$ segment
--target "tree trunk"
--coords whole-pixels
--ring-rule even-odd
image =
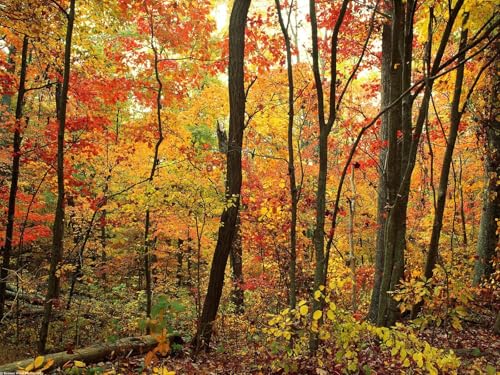
[[[390,289],[394,271],[400,271],[396,262],[399,254],[398,234],[401,230],[400,210],[389,213],[386,224],[384,238],[384,266],[380,289],[377,324],[386,325],[389,295],[387,293]],[[402,151],[401,144],[398,134],[402,131],[402,106],[396,105],[390,111],[388,115],[388,143],[387,158],[390,162],[386,166],[387,202],[387,207],[395,207],[401,178]],[[393,0],[392,5],[392,18],[390,52],[391,56],[389,79],[389,99],[391,103],[401,96],[402,88],[403,59],[401,46],[404,41],[404,9],[401,0]]]
[[[245,31],[248,12],[251,0],[235,0],[231,13],[229,29],[229,86],[230,118],[227,161],[226,188],[226,199],[228,203],[221,216],[221,224],[219,229],[217,242],[212,262],[208,287],[198,328],[194,341],[194,349],[196,353],[201,349],[208,350],[212,333],[212,325],[216,317],[223,289],[225,269],[236,231],[236,225],[239,207],[242,178],[241,157],[245,119],[245,105],[244,68]]]
[[[20,77],[16,107],[15,120],[16,121],[13,139],[13,147],[12,170],[8,207],[5,240],[3,248],[3,257],[0,272],[0,320],[4,312],[4,308],[6,293],[6,287],[12,250],[16,204],[16,199],[18,187],[18,183],[20,168],[20,158],[21,154],[20,150],[22,138],[21,133],[21,121],[23,110],[27,65],[28,38],[26,35],[23,40]]]
[[[357,291],[356,268],[356,260],[355,247],[354,232],[355,224],[356,202],[356,197],[355,170],[354,165],[351,168],[351,193],[354,195],[349,200],[349,250],[350,248],[349,257],[349,263],[351,271],[352,283],[352,301],[351,303],[353,312],[356,312],[357,308]]]
[[[375,265],[374,282],[368,316],[369,321],[376,322],[378,312],[380,288],[383,273],[385,238],[385,229],[387,210],[387,188],[386,173],[387,151],[384,145],[380,150],[379,159],[379,178],[377,190],[377,233],[376,244]],[[386,108],[390,103],[390,84],[391,56],[390,52],[391,38],[391,27],[384,23],[382,33],[382,55],[381,78],[381,107]],[[389,118],[387,112],[382,115],[380,134],[380,140],[385,143],[388,138],[387,131]]]
[[[131,337],[121,339],[112,344],[98,344],[88,347],[76,350],[71,354],[65,351],[44,356],[44,363],[50,360],[54,361],[53,365],[49,368],[54,369],[63,365],[68,362],[77,360],[82,361],[88,364],[100,362],[110,357],[116,357],[120,355],[134,354],[143,354],[153,349],[158,343],[157,339],[151,336],[143,336],[141,337]],[[0,372],[13,372],[26,367],[33,363],[34,358],[18,361],[0,366]]]
[[[477,249],[477,258],[475,264],[474,271],[473,284],[477,285],[484,279],[488,279],[495,271],[493,261],[499,247],[500,240],[497,221],[500,216],[500,186],[497,182],[500,175],[500,124],[497,115],[499,112],[498,90],[500,89],[500,81],[498,78],[498,68],[494,66],[492,76],[493,83],[490,93],[490,101],[488,113],[488,118],[483,120],[483,124],[484,134],[486,138],[485,166],[487,179],[483,200],[483,205],[478,238]]]
[[[150,250],[151,246],[150,245],[149,233],[150,227],[150,210],[148,209],[146,210],[145,223],[144,246],[143,260],[145,279],[146,306],[146,317],[148,320],[151,316],[152,300],[152,284],[151,267],[150,260],[151,262]],[[147,323],[146,328],[147,335],[150,333],[150,327]]]
[[[401,108],[390,112],[388,160],[392,160],[388,167],[387,173],[388,193],[388,205],[389,211],[386,225],[385,238],[384,268],[379,296],[379,301],[377,321],[378,325],[389,326],[393,324],[398,317],[399,313],[396,301],[388,296],[388,292],[395,290],[404,273],[404,258],[407,211],[410,189],[411,178],[416,162],[416,157],[424,123],[426,119],[435,77],[440,69],[441,61],[450,37],[454,23],[463,4],[463,0],[458,0],[455,7],[451,9],[449,18],[441,35],[440,42],[431,65],[432,19],[433,21],[432,8],[429,26],[427,46],[427,79],[425,83],[423,95],[414,128],[412,124],[412,107],[414,96],[409,94],[404,96]],[[413,30],[413,18],[416,2],[412,0],[406,2],[406,17],[403,18],[403,11],[401,1],[393,0],[393,40],[392,45],[393,53],[397,55],[394,49],[402,50],[404,59],[399,61],[402,65],[401,77],[394,76],[399,82],[391,82],[391,99],[393,86],[397,92],[400,86],[403,93],[409,86],[411,78],[411,65]],[[398,143],[397,131],[399,129],[397,124],[398,120],[402,126],[402,142]],[[403,34],[405,39],[396,42],[394,32]],[[393,72],[401,67],[394,59],[392,67]],[[399,22],[404,22],[404,27],[397,26]],[[391,80],[394,78],[391,72]],[[396,123],[391,124],[394,119]],[[398,154],[397,149],[401,148]]]
[[[148,181],[152,184],[159,162],[159,150],[164,138],[161,114],[162,106],[163,84],[161,79],[159,70],[160,54],[154,38],[155,34],[153,13],[149,14],[149,11],[146,5],[146,11],[148,12],[150,33],[150,46],[153,52],[153,64],[157,86],[156,99],[156,117],[158,134],[158,138],[155,144],[154,153],[150,175]],[[143,261],[145,280],[146,308],[146,317],[148,320],[151,316],[152,302],[152,285],[151,256],[152,242],[150,238],[151,220],[151,214],[148,206],[145,215]],[[150,327],[148,323],[146,331],[149,335]]]
[[[442,226],[448,186],[449,174],[460,121],[462,114],[459,109],[465,67],[462,63],[457,69],[454,91],[452,102],[450,120],[450,127],[441,171],[434,216],[430,243],[424,270],[424,278],[429,279],[432,277],[434,268],[437,263],[439,255],[439,243]],[[459,47],[459,51],[463,50],[467,42],[467,29],[462,28]],[[423,300],[413,307],[411,314],[412,319],[416,318],[423,305]],[[458,60],[461,61],[465,58],[465,53],[458,54]],[[464,26],[468,16],[464,16]]]
[[[462,64],[457,68],[455,82],[454,92],[451,109],[450,124],[450,128],[446,147],[442,165],[435,212],[434,217],[430,244],[424,272],[424,276],[428,279],[432,277],[433,271],[439,256],[439,243],[442,226],[448,186],[449,174],[460,121],[462,114],[459,109],[465,66]],[[466,47],[467,40],[467,29],[463,28],[461,33],[461,37],[459,47],[459,51]],[[461,53],[458,58],[461,62],[465,57],[465,53]],[[464,16],[464,25],[468,17]]]
[[[242,314],[244,311],[244,292],[242,288],[243,280],[242,244],[241,233],[240,215],[238,215],[236,227],[236,231],[235,236],[231,249],[230,258],[230,262],[232,270],[232,276],[233,288],[231,294],[231,300],[235,307],[235,312],[238,314]]]
[[[328,258],[325,254],[325,223],[326,201],[326,185],[328,170],[328,138],[336,118],[337,53],[338,41],[338,35],[346,13],[349,0],[344,0],[343,2],[332,33],[330,65],[331,73],[329,100],[328,106],[329,110],[328,117],[326,117],[324,108],[325,102],[322,76],[320,70],[319,50],[318,39],[318,27],[316,13],[316,4],[315,0],[309,0],[310,9],[312,53],[313,72],[316,89],[317,108],[318,112],[319,140],[319,169],[317,178],[316,203],[316,211],[315,228],[313,236],[313,241],[316,260],[314,280],[313,293],[326,283],[327,270],[328,266]],[[311,352],[315,352],[318,346],[318,334],[312,334],[310,340],[309,347]],[[317,310],[321,310],[325,301],[318,301],[313,298],[311,314]]]
[[[58,119],[59,121],[57,141],[57,203],[53,228],[53,236],[51,257],[47,290],[44,314],[39,334],[38,351],[43,354],[45,351],[48,332],[51,316],[53,304],[53,299],[58,297],[59,285],[59,278],[57,275],[57,268],[62,258],[63,250],[64,226],[64,198],[65,194],[64,181],[64,151],[65,143],[64,139],[66,120],[66,111],[68,96],[71,62],[71,51],[74,21],[75,17],[75,6],[76,0],[70,0],[70,6],[69,13],[64,13],[67,17],[67,26],[65,44],[64,66],[63,81],[59,98],[58,99]]]
[[[290,229],[290,249],[289,272],[289,302],[290,308],[294,309],[296,305],[296,295],[297,291],[296,274],[296,260],[297,237],[296,233],[297,221],[297,210],[299,193],[296,182],[295,164],[294,157],[294,139],[293,135],[294,119],[294,84],[292,60],[292,53],[290,36],[288,32],[288,23],[286,26],[281,10],[280,0],[275,0],[281,30],[285,41],[287,65],[288,89],[288,127],[287,132],[288,154],[288,170],[290,189],[291,208]],[[289,12],[293,11],[290,8]]]

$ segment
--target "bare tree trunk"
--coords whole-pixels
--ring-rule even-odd
[[[460,167],[458,177],[458,182],[460,201],[460,213],[462,233],[463,243],[463,247],[466,248],[468,243],[468,240],[466,226],[466,218],[464,206],[465,205],[464,198],[462,182],[463,181],[462,177],[463,173],[463,162],[461,156],[460,157]]]
[[[437,263],[439,255],[439,243],[442,226],[447,194],[449,176],[458,130],[460,120],[463,112],[460,112],[460,101],[465,67],[462,63],[457,69],[451,111],[451,123],[441,171],[434,216],[431,238],[424,271],[424,275],[427,280],[432,277],[434,268]],[[466,45],[467,41],[467,29],[462,28],[459,49],[460,52]],[[414,319],[423,306],[423,301],[413,307],[411,315]],[[461,62],[465,57],[465,53],[461,53],[458,58]],[[468,17],[467,12],[463,22],[464,26]]]
[[[352,282],[352,310],[354,313],[357,309],[357,291],[356,268],[356,258],[355,249],[354,230],[355,224],[356,202],[356,195],[355,172],[355,168],[353,164],[351,171],[351,191],[353,195],[349,200],[349,250],[350,248],[349,259],[351,272]]]
[[[6,287],[9,269],[10,269],[10,259],[12,251],[12,245],[13,239],[16,204],[16,199],[18,187],[18,183],[20,168],[20,160],[21,152],[20,150],[22,138],[21,131],[21,121],[22,117],[24,100],[27,65],[28,37],[24,35],[21,60],[21,67],[15,118],[16,122],[14,132],[13,145],[12,171],[7,216],[7,221],[2,263],[0,271],[0,319],[3,317],[6,293]]]
[[[437,199],[430,244],[424,272],[424,276],[428,279],[432,277],[433,271],[439,256],[439,242],[442,226],[448,186],[449,174],[455,145],[458,132],[459,123],[463,113],[459,110],[465,66],[462,64],[457,68],[455,82],[454,93],[452,101],[451,114],[451,121],[443,163],[442,165]],[[463,28],[461,33],[461,37],[459,47],[460,51],[466,46],[467,40],[467,29]],[[459,62],[465,58],[465,53],[459,54]],[[465,26],[468,17],[466,15],[463,22]]]
[[[153,12],[148,9],[145,4],[150,30],[150,46],[153,52],[154,58],[153,64],[157,86],[156,99],[156,118],[158,130],[158,138],[155,145],[151,170],[149,178],[149,184],[152,184],[159,162],[159,150],[164,138],[161,114],[162,106],[163,84],[161,79],[159,70],[160,54],[157,46],[155,42],[155,29]],[[151,247],[152,242],[150,238],[151,220],[151,214],[148,206],[145,213],[144,230],[144,234],[143,261],[145,280],[146,306],[146,316],[149,320],[151,316],[152,302],[152,290],[151,259]],[[146,329],[147,334],[151,333],[149,323]]]
[[[221,216],[221,224],[219,229],[217,243],[212,262],[207,293],[204,301],[202,314],[194,341],[194,351],[198,353],[201,348],[208,351],[212,333],[212,325],[216,317],[223,289],[225,269],[236,231],[236,225],[240,201],[241,185],[242,181],[241,154],[245,121],[245,107],[244,68],[245,32],[247,16],[251,0],[235,0],[231,13],[229,29],[229,84],[230,118],[227,161],[226,188],[226,199],[230,205],[226,206]]]
[[[500,124],[498,120],[499,106],[498,94],[500,87],[500,81],[498,78],[498,64],[491,73],[493,83],[489,93],[490,97],[490,101],[488,111],[488,117],[482,121],[486,143],[485,165],[487,180],[483,200],[483,205],[478,238],[477,249],[477,258],[474,269],[473,284],[478,285],[483,279],[487,279],[492,275],[495,270],[493,260],[499,248],[500,239],[498,231],[498,225],[497,221],[500,216],[500,186],[497,182],[500,175]]]
[[[289,272],[289,303],[292,310],[296,305],[296,298],[297,288],[296,275],[297,257],[296,253],[297,249],[297,237],[296,233],[297,221],[297,208],[300,193],[296,182],[293,129],[294,127],[294,85],[291,43],[290,36],[288,31],[290,24],[290,17],[294,3],[292,1],[288,15],[286,25],[281,10],[280,0],[275,0],[281,30],[284,38],[286,50],[288,85],[288,131],[287,135],[288,151],[288,171],[290,187],[291,208],[290,229],[290,249]]]
[[[243,280],[242,243],[241,234],[241,230],[240,215],[238,215],[236,227],[236,231],[234,240],[231,248],[230,257],[230,262],[232,270],[232,276],[233,288],[231,294],[231,300],[235,306],[235,312],[238,314],[242,314],[244,311],[244,292],[242,288]]]
[[[374,284],[373,288],[368,316],[369,321],[375,322],[377,317],[379,302],[380,287],[383,273],[385,241],[385,230],[387,210],[387,187],[386,174],[387,152],[384,146],[379,153],[379,178],[377,190],[378,195],[377,204],[377,232],[375,262]],[[391,59],[390,49],[391,41],[391,27],[384,22],[382,32],[382,55],[381,78],[381,108],[385,108],[391,103],[390,98],[390,81]],[[389,118],[387,112],[382,115],[380,135],[381,142],[387,141],[388,136],[387,131]]]
[[[328,118],[325,114],[325,101],[323,89],[323,82],[320,70],[319,50],[318,41],[318,27],[316,13],[316,0],[309,0],[310,9],[313,72],[316,88],[316,94],[318,115],[319,137],[319,169],[317,178],[315,227],[313,239],[316,260],[313,291],[318,290],[326,281],[328,258],[325,253],[325,223],[326,201],[326,185],[328,170],[328,138],[336,118],[337,53],[338,39],[340,29],[347,11],[349,0],[343,0],[332,34],[330,66],[331,70],[331,78],[328,108],[329,108]],[[315,352],[318,346],[318,334],[311,335],[309,344],[311,352]],[[312,313],[317,310],[321,310],[325,301],[313,299]]]
[[[440,69],[441,61],[447,45],[456,19],[463,4],[463,0],[459,0],[451,10],[433,60],[431,60],[432,24],[432,7],[428,33],[427,50],[427,78],[425,82],[424,91],[414,128],[412,125],[412,106],[414,95],[406,95],[402,102],[401,113],[394,112],[393,119],[402,122],[402,146],[393,143],[398,141],[396,124],[389,124],[389,141],[388,160],[395,161],[399,170],[388,168],[388,206],[389,210],[385,235],[385,242],[384,267],[379,297],[379,304],[377,320],[377,325],[390,326],[395,322],[399,314],[396,301],[388,296],[388,292],[395,290],[404,273],[404,257],[406,230],[407,209],[410,190],[411,177],[416,163],[416,158],[423,127],[427,114],[435,78]],[[392,49],[396,48],[404,52],[402,63],[402,77],[396,78],[402,82],[394,84],[401,87],[405,93],[411,78],[411,63],[413,32],[413,18],[416,2],[412,0],[406,2],[406,16],[402,18],[403,8],[400,0],[393,0],[393,13],[402,13],[393,18],[393,25],[397,17],[405,24],[403,29],[397,30],[393,28],[393,32],[404,33],[404,39],[392,44]],[[400,67],[396,62],[392,67],[394,71]],[[396,151],[398,147],[402,147],[399,157]],[[391,152],[397,159],[390,156]],[[395,130],[396,134],[390,133]]]
[[[388,142],[387,159],[391,161],[386,166],[387,192],[387,199],[386,206],[392,207],[396,204],[396,200],[401,178],[402,152],[401,143],[397,136],[402,130],[402,106],[399,105],[392,108],[388,115]],[[388,296],[387,292],[390,288],[393,271],[397,268],[396,263],[397,254],[399,250],[398,233],[400,230],[400,219],[398,212],[388,217],[386,224],[384,237],[385,241],[384,246],[384,259],[383,276],[381,281],[377,319],[377,324],[384,325],[387,318]],[[389,92],[390,102],[394,101],[401,96],[403,87],[402,77],[403,69],[403,59],[401,46],[404,42],[405,19],[404,14],[404,9],[401,0],[394,0],[392,3],[392,18],[390,52],[391,54],[390,73],[389,77],[390,83],[390,88]]]
[[[58,118],[59,122],[57,142],[58,147],[57,162],[57,184],[58,188],[57,199],[57,203],[53,228],[53,239],[49,275],[45,305],[44,314],[39,334],[38,350],[42,355],[45,351],[48,331],[51,318],[53,303],[53,299],[57,298],[59,289],[59,278],[57,275],[57,267],[62,259],[63,249],[64,227],[64,215],[65,211],[64,206],[65,193],[64,180],[64,151],[65,143],[64,139],[66,120],[66,111],[68,96],[71,62],[71,52],[76,0],[70,0],[70,6],[69,13],[63,12],[67,18],[67,26],[65,44],[64,69],[62,86],[58,100]]]

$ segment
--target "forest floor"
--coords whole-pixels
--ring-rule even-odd
[[[245,315],[240,317],[227,314],[223,326],[219,327],[213,339],[213,350],[209,353],[202,353],[196,358],[191,357],[189,345],[185,344],[177,355],[162,358],[145,373],[165,375],[171,375],[172,370],[177,374],[280,374],[277,363],[281,360],[264,341],[258,343],[249,339],[248,328],[253,326]],[[482,300],[478,298],[469,307],[469,315],[462,320],[462,329],[456,329],[445,323],[438,327],[423,329],[418,336],[433,346],[444,349],[452,349],[461,360],[460,374],[497,374],[500,369],[500,336],[493,333],[494,318],[500,306],[491,296]],[[40,322],[40,314],[20,318],[21,334],[16,340],[16,321],[13,317],[5,320],[0,328],[0,365],[36,356],[37,333]],[[52,371],[52,373],[117,374],[142,374],[144,366],[144,355],[122,356],[98,363],[86,364],[85,371],[71,372],[69,368]],[[378,346],[374,343],[358,353],[359,363],[368,365],[372,374],[408,374],[391,359],[390,353],[380,351]],[[324,365],[319,367],[317,359],[305,355],[294,359],[295,374],[343,374],[346,370],[327,358],[323,360]],[[103,321],[110,320],[109,316],[95,309],[93,314],[89,315],[90,325],[85,326],[85,339],[79,347],[105,342],[107,335],[102,327]],[[72,318],[64,317],[70,322],[68,326],[60,324],[58,333],[53,340],[60,336],[70,340],[75,334]],[[52,346],[52,351],[72,351],[76,349],[70,345]],[[247,315],[256,315],[250,320],[255,321],[256,317],[265,318],[248,310]],[[87,303],[95,305],[95,300],[91,299]],[[60,312],[62,320],[64,315],[62,307]],[[130,330],[131,334],[141,333]]]
[[[185,346],[180,354],[163,358],[151,366],[151,370],[144,372],[144,355],[126,356],[94,364],[87,364],[86,370],[79,373],[96,374],[136,374],[145,373],[165,375],[178,374],[276,374],[283,373],[273,369],[272,363],[280,359],[273,355],[269,349],[263,346],[255,347],[247,347],[245,342],[232,329],[230,333],[216,339],[217,349],[209,353],[202,353],[196,358],[191,357],[188,346]],[[460,374],[491,374],[493,369],[500,369],[500,337],[492,333],[493,320],[486,315],[476,315],[476,320],[464,322],[460,331],[443,328],[426,330],[420,335],[432,345],[447,349],[453,349],[461,360]],[[379,352],[366,350],[360,354],[362,362],[367,363],[371,370],[371,374],[405,374],[404,370],[393,365],[390,356],[381,356]],[[35,341],[0,346],[0,364],[34,356]],[[298,368],[293,374],[344,374],[343,369],[338,366],[326,364],[327,370],[320,369],[315,358],[303,357],[296,362]],[[51,373],[62,374],[72,373],[69,368],[52,371]],[[10,342],[6,338],[6,331],[2,331],[0,338],[3,344]]]

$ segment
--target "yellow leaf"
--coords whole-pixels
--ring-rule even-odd
[[[410,362],[408,358],[406,358],[403,363],[403,367],[408,367],[410,366]]]
[[[405,348],[402,348],[400,352],[400,354],[401,360],[405,360],[407,356],[407,352]]]
[[[34,367],[32,368],[36,369],[38,368],[43,364],[44,360],[44,356],[37,356],[34,361],[33,364]]]
[[[308,310],[308,306],[304,305],[301,305],[299,309],[300,315],[304,316],[307,315],[309,308]]]
[[[328,319],[333,321],[334,319],[334,314],[332,310],[328,310],[326,316],[327,314],[327,317]]]
[[[80,368],[84,368],[85,367],[85,363],[81,361],[75,360],[74,363],[75,366]]]
[[[313,320],[319,320],[322,316],[322,311],[320,310],[316,310],[313,314]]]
[[[319,334],[319,338],[322,340],[328,340],[331,336],[329,332],[325,330],[321,330]]]
[[[24,370],[26,372],[31,372],[33,370],[34,364],[35,363],[32,363],[28,365]]]
[[[314,298],[316,301],[320,301],[319,300],[321,296],[321,292],[318,290],[317,289],[314,293]]]
[[[40,370],[40,372],[42,372],[48,369],[53,366],[54,362],[54,360],[53,359],[49,359],[45,364]]]
[[[423,357],[422,353],[416,353],[412,356],[416,363],[419,368],[422,368],[423,366]]]

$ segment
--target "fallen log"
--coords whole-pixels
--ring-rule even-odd
[[[8,285],[7,284],[6,293],[7,298],[11,299],[15,299],[17,298],[21,300],[29,302],[30,304],[37,305],[43,305],[44,303],[44,297],[38,294],[34,294],[18,291],[17,291],[15,287]]]
[[[50,360],[54,361],[51,369],[59,367],[70,361],[78,360],[86,363],[86,364],[99,362],[109,358],[111,356],[116,357],[121,355],[136,354],[143,354],[153,349],[159,343],[153,336],[143,336],[141,337],[129,337],[118,340],[114,343],[106,344],[98,344],[88,347],[76,350],[72,353],[62,352],[44,355],[44,363]],[[35,360],[33,358],[2,365],[0,367],[0,373],[5,372],[12,372],[28,366]]]

